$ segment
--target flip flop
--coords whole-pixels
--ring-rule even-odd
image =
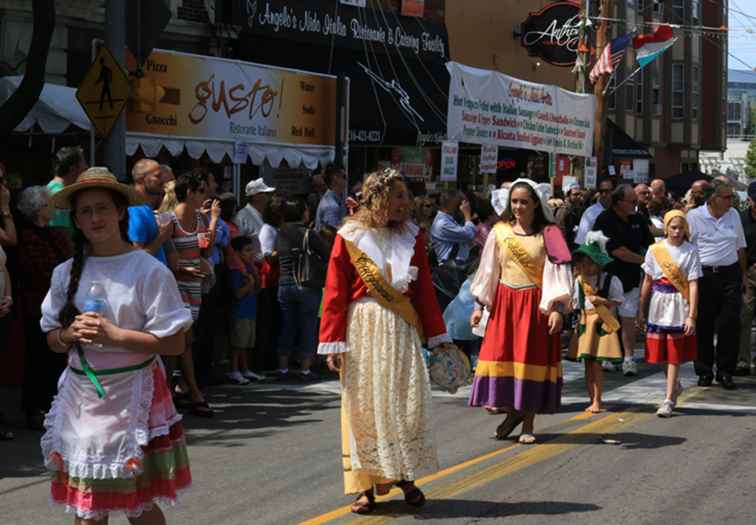
[[[423,493],[412,481],[407,481],[403,480],[395,484],[404,492],[404,499],[406,504],[416,507],[420,507],[424,505],[426,501],[425,495]]]
[[[350,508],[351,512],[357,514],[363,515],[372,513],[375,508],[375,496],[372,491],[366,491],[362,493],[355,499]],[[366,498],[368,502],[363,502],[361,498]]]
[[[212,418],[214,417],[214,412],[206,401],[199,402],[193,402],[191,406],[190,412],[194,415],[199,417]]]
[[[508,415],[506,419],[496,428],[495,437],[498,440],[505,440],[513,431],[518,425],[522,423],[524,419],[520,416],[516,415]]]

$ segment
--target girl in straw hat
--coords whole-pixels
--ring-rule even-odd
[[[450,343],[437,301],[431,278],[424,233],[410,221],[411,201],[399,171],[387,169],[369,175],[364,183],[361,206],[356,214],[348,218],[336,235],[327,273],[318,353],[327,355],[328,367],[341,373],[342,396],[341,415],[342,452],[345,493],[358,495],[351,508],[352,512],[363,514],[374,510],[374,493],[386,494],[394,483],[403,491],[405,502],[413,506],[421,506],[426,498],[414,482],[419,476],[439,468],[430,419],[431,392],[427,368],[421,352],[422,341],[426,339],[428,348],[442,347]]]
[[[106,168],[91,168],[79,176],[76,183],[57,193],[53,201],[57,209],[70,209],[74,230],[75,256],[55,268],[49,291],[42,305],[41,329],[47,333],[47,343],[54,352],[68,354],[68,366],[59,383],[59,391],[45,420],[46,432],[40,441],[46,467],[53,472],[51,500],[76,516],[75,523],[107,523],[109,512],[124,511],[132,523],[162,524],[166,521],[156,502],[175,503],[178,492],[192,484],[182,424],[173,404],[159,355],[179,355],[184,349],[184,333],[192,324],[190,312],[184,305],[170,270],[144,251],[132,248],[128,240],[128,205],[138,203],[139,197],[130,187],[120,184]]]
[[[641,287],[640,306],[637,320],[639,327],[646,330],[646,361],[652,363],[667,364],[667,376],[666,397],[656,413],[661,417],[670,417],[682,388],[678,380],[679,365],[696,359],[696,340],[695,335],[698,306],[698,290],[697,281],[703,274],[697,250],[688,240],[689,234],[687,221],[683,212],[674,210],[666,213],[664,217],[665,239],[651,246],[647,253],[642,268],[646,275]],[[650,296],[647,324],[644,314],[645,306]]]
[[[621,363],[623,358],[618,333],[620,326],[615,314],[615,309],[624,299],[622,283],[618,278],[602,270],[613,260],[606,252],[607,237],[600,231],[592,231],[587,234],[585,243],[579,246],[573,254],[573,265],[576,276],[573,298],[573,306],[578,312],[579,318],[576,330],[572,337],[567,356],[571,360],[580,360],[584,362],[586,386],[591,402],[585,412],[596,413],[601,412],[601,401],[603,386],[603,362]]]
[[[554,223],[553,214],[546,202],[546,195],[539,194],[536,183],[528,179],[519,179],[510,187],[502,219],[488,236],[471,289],[478,305],[471,318],[471,325],[477,328],[483,317],[483,306],[490,311],[473,383],[470,405],[485,407],[490,412],[505,411],[508,415],[496,430],[496,437],[504,440],[521,422],[523,426],[519,442],[529,444],[537,440],[533,434],[535,414],[552,413],[560,408],[562,381],[559,337],[563,323],[563,312],[569,308],[572,292],[571,256],[560,230]]]

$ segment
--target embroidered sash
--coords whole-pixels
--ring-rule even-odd
[[[603,323],[602,327],[605,332],[609,334],[617,332],[621,326],[617,319],[607,306],[593,304],[594,309],[597,314]],[[578,279],[582,292],[580,304],[581,308],[584,309],[584,298],[588,296],[597,296],[598,294],[596,290],[588,283],[583,280],[581,276]]]
[[[497,238],[501,245],[505,250],[508,257],[512,259],[520,269],[538,288],[542,288],[543,273],[543,269],[529,254],[517,238],[510,225],[506,224],[500,228],[503,230]]]
[[[687,302],[689,302],[689,283],[683,274],[679,266],[673,258],[663,241],[655,244],[650,247],[651,252],[664,275],[674,286]]]
[[[396,290],[383,276],[380,270],[371,258],[363,252],[353,243],[344,239],[351,261],[359,276],[367,287],[371,297],[377,300],[380,305],[392,311],[417,330],[421,340],[425,340],[419,316],[409,297]]]

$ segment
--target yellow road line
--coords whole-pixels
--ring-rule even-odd
[[[464,476],[453,482],[447,483],[427,493],[428,499],[437,499],[448,498],[470,490],[556,456],[581,444],[575,443],[574,436],[589,433],[608,433],[627,425],[631,425],[652,417],[652,413],[642,413],[631,410],[619,413],[609,413],[548,442],[540,443],[533,447],[528,448],[504,462],[494,464],[475,473]],[[415,483],[419,486],[447,477],[481,463],[493,459],[521,446],[514,444],[471,459],[420,479]],[[344,506],[300,523],[300,525],[321,525],[351,514],[350,506]],[[556,425],[563,426],[571,422],[594,418],[593,414],[582,412]],[[363,517],[358,520],[361,525],[379,523],[389,520],[392,516],[378,516],[371,519]],[[690,389],[683,393],[678,400],[678,404],[701,394],[701,389]],[[376,501],[386,501],[402,493],[399,489],[393,489],[388,495],[376,497]]]
[[[502,455],[518,447],[518,444],[513,444],[482,455],[439,471],[435,473],[422,478],[416,481],[417,486],[421,486],[439,479],[449,476],[478,464],[492,459]],[[351,513],[350,506],[344,506],[329,512],[300,523],[300,525],[320,525],[347,515]],[[563,425],[570,422],[578,421],[590,418],[593,414],[585,413],[580,413],[558,424]],[[395,488],[388,494],[384,496],[377,496],[376,501],[381,501],[388,500],[402,492]]]

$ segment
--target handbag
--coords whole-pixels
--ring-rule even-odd
[[[325,284],[326,266],[325,262],[321,256],[313,251],[310,246],[310,237],[312,230],[306,228],[303,238],[301,250],[295,250],[296,256],[296,267],[294,273],[294,279],[297,286],[305,288],[322,289]]]
[[[431,353],[429,357],[429,371],[431,381],[444,391],[453,394],[461,387],[471,384],[473,375],[470,362],[467,356],[455,346],[449,345],[438,349]]]

